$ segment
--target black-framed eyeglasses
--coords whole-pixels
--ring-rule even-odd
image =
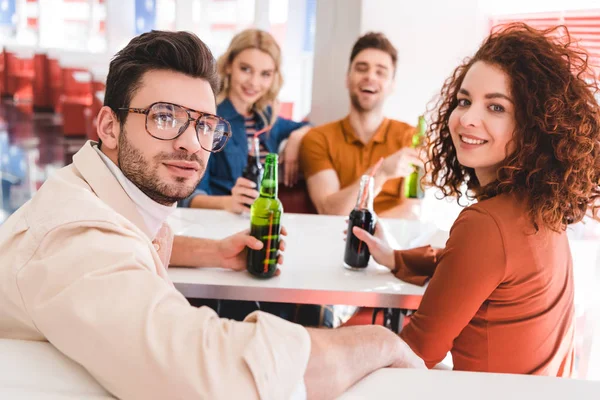
[[[165,102],[156,102],[145,108],[119,108],[118,111],[126,111],[130,113],[144,114],[146,116],[145,127],[148,134],[159,140],[174,140],[183,134],[189,126],[190,122],[194,122],[197,138],[202,148],[206,151],[213,153],[221,151],[231,136],[231,128],[229,123],[225,120],[215,115],[191,109],[177,104]],[[192,113],[199,114],[197,118],[192,118]]]

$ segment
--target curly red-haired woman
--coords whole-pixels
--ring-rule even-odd
[[[574,326],[572,259],[565,230],[567,225],[578,222],[589,212],[596,216],[600,187],[600,107],[595,97],[599,88],[591,76],[586,54],[575,46],[564,26],[540,32],[523,24],[513,24],[489,36],[474,57],[459,66],[443,86],[428,134],[430,161],[426,164],[432,183],[446,196],[464,197],[463,187],[478,203],[464,209],[453,225],[445,249],[438,251],[429,247],[393,252],[381,235],[374,237],[355,229],[355,235],[367,242],[375,259],[390,268],[401,279],[422,284],[431,277],[420,307],[400,335],[431,368],[442,360],[450,350],[456,370],[462,370],[569,376],[573,367]]]

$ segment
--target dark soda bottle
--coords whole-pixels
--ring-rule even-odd
[[[269,154],[266,159],[264,176],[261,182],[260,187],[259,196],[251,206],[250,215],[251,226],[250,231],[250,235],[260,240],[263,244],[262,250],[254,250],[248,249],[247,262],[247,270],[252,274],[258,277],[265,278],[269,278],[273,276],[277,269],[277,264],[280,236],[280,222],[283,211],[283,207],[278,197],[278,158],[277,154]]]
[[[358,226],[371,234],[375,233],[376,219],[373,209],[373,179],[367,175],[363,175],[361,178],[359,191],[356,206],[351,212],[349,216],[348,228],[344,258],[344,266],[349,269],[357,270],[361,270],[367,267],[370,259],[370,253],[367,245],[356,237],[352,231],[353,227]]]
[[[421,180],[424,175],[424,170],[420,167],[414,166],[414,171],[409,176],[405,178],[404,189],[405,198],[422,199],[424,196],[424,192],[421,185]],[[412,139],[411,147],[416,148],[420,146],[425,135],[426,129],[426,122],[423,116],[420,116],[417,130]]]
[[[262,165],[260,161],[259,138],[256,137],[252,138],[248,138],[248,156],[247,163],[241,176],[255,183],[256,185],[256,190],[259,190],[260,186],[263,176],[264,170]]]

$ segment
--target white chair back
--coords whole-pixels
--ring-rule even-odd
[[[84,368],[64,355],[48,342],[0,339],[0,399],[21,399],[25,400],[48,399],[65,400],[69,399],[94,400],[115,400]]]

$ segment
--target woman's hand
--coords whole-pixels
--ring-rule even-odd
[[[259,195],[259,193],[256,189],[256,184],[250,180],[240,177],[236,182],[235,186],[232,189],[232,195],[228,197],[224,203],[224,209],[235,214],[239,214],[250,211],[250,207]]]
[[[395,267],[395,261],[393,245],[390,242],[389,235],[384,225],[379,221],[376,226],[374,235],[369,234],[368,232],[358,227],[353,227],[353,232],[356,237],[367,245],[371,254],[376,262],[387,267],[392,271]]]

